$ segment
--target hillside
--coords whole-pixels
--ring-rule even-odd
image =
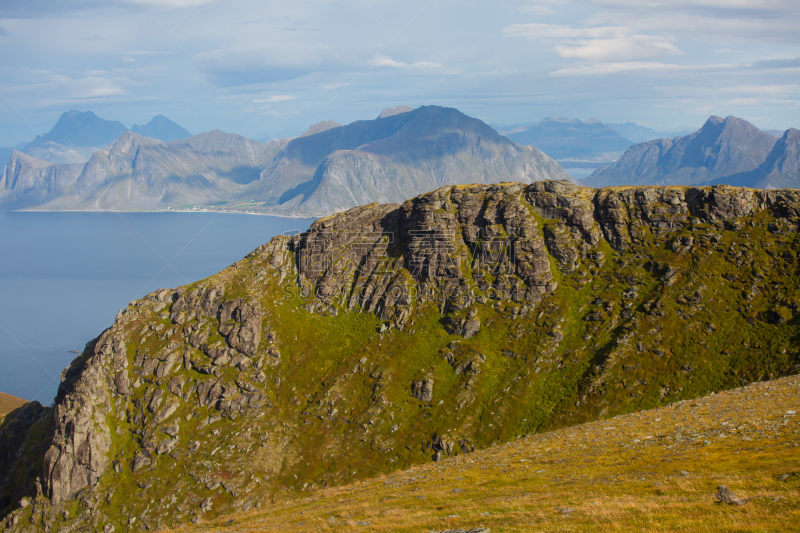
[[[0,392],[0,418],[4,417],[7,414],[13,410],[27,403],[27,401],[5,393]]]
[[[540,433],[669,404],[800,371],[800,286],[797,231],[800,227],[800,191],[789,190],[758,191],[727,187],[631,187],[594,190],[560,180],[523,184],[448,186],[398,204],[371,204],[316,221],[306,234],[276,237],[218,275],[172,290],[162,289],[134,302],[65,370],[53,409],[31,403],[0,424],[0,504],[5,515],[31,499],[12,531],[48,529],[154,530],[207,520],[300,496],[320,488],[340,486],[515,440],[518,435]]]
[[[516,143],[535,146],[558,161],[606,162],[615,160],[634,143],[622,136],[613,128],[594,119],[584,122],[577,119],[570,119],[546,117],[536,125],[513,133],[505,134],[508,138]]]
[[[179,531],[295,532],[318,531],[332,527],[403,533],[482,528],[495,532],[528,531],[748,531],[800,531],[800,450],[797,439],[800,428],[796,411],[800,396],[800,380],[796,376],[753,385],[664,407],[542,434],[523,436],[510,443],[334,489],[323,489],[263,505],[260,509],[229,515]],[[714,495],[722,484],[747,503],[741,506],[722,506]]]
[[[510,181],[530,182],[546,179],[571,179],[556,162],[536,148],[522,147],[511,142],[484,123],[453,109],[434,106],[424,106],[413,110],[403,106],[384,111],[377,119],[360,121],[293,139],[262,173],[260,178],[237,195],[239,199],[260,202],[269,213],[318,216],[330,214],[370,202],[398,202],[445,185]]]
[[[777,138],[758,129],[747,121],[733,117],[721,118],[712,115],[700,130],[689,135],[670,139],[659,139],[633,145],[611,166],[600,168],[582,182],[586,185],[597,187],[627,185],[688,185],[724,183],[732,176],[756,170],[767,158],[776,142]],[[750,187],[755,187],[756,183],[746,183]]]

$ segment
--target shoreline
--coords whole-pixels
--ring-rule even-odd
[[[331,215],[310,215],[306,216],[300,215],[285,215],[255,212],[226,211],[210,210],[132,210],[128,211],[114,210],[84,210],[72,209],[68,210],[28,209],[14,209],[12,210],[0,210],[5,212],[14,213],[114,213],[121,214],[125,213],[129,214],[134,213],[159,213],[182,214],[207,213],[242,215],[267,216],[279,218],[294,219],[312,219],[316,220]]]

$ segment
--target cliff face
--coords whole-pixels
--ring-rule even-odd
[[[800,312],[796,234],[800,228],[800,191],[729,188],[644,187],[595,190],[561,181],[444,187],[397,205],[371,204],[319,220],[303,235],[277,237],[219,274],[179,289],[158,291],[134,303],[66,369],[55,407],[30,416],[12,413],[0,425],[0,483],[8,528],[15,530],[71,527],[150,529],[205,519],[231,509],[247,509],[315,487],[337,484],[480,448],[521,435],[652,407],[800,370],[797,318]]]

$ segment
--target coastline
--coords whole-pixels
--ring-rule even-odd
[[[117,210],[89,210],[67,209],[50,210],[46,209],[10,209],[12,210],[2,210],[6,212],[23,213],[115,213],[119,214],[128,213],[164,213],[183,214],[206,213],[225,214],[244,215],[267,216],[278,218],[295,219],[318,219],[328,215],[288,215],[257,212],[197,209],[199,210],[169,210],[165,209],[159,210],[131,210],[127,211]]]

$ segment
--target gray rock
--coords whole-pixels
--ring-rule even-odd
[[[127,370],[122,370],[115,376],[114,381],[118,394],[125,396],[129,395],[129,381],[128,374]]]
[[[433,399],[433,387],[434,383],[432,377],[428,377],[421,381],[412,382],[411,386],[412,396],[417,399],[424,402],[431,402]]]
[[[175,438],[164,438],[159,444],[156,449],[156,453],[160,455],[167,454],[173,450],[177,444],[178,440]]]
[[[139,451],[134,457],[132,467],[133,472],[137,472],[139,470],[152,464],[152,462],[148,455],[146,455],[143,451]]]
[[[210,511],[213,505],[212,498],[208,497],[201,502],[200,507],[204,512]]]
[[[738,498],[729,488],[724,485],[720,485],[715,495],[719,502],[731,505],[741,505],[745,502]]]

